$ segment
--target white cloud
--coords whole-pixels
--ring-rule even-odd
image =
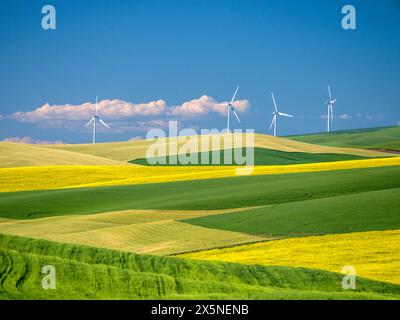
[[[343,114],[339,116],[339,119],[344,120],[348,120],[354,117],[348,114]]]
[[[139,136],[135,136],[130,138],[129,137],[128,141],[132,141],[143,140],[143,137]]]
[[[85,103],[78,105],[72,105],[68,104],[64,105],[51,105],[47,103],[32,111],[26,112],[17,112],[11,115],[11,118],[20,121],[34,123],[46,121],[82,121],[91,117],[95,112],[95,103]],[[166,104],[164,100],[153,101],[146,103],[135,104],[117,99],[112,100],[103,100],[98,103],[98,112],[104,117],[108,119],[119,119],[136,116],[156,116],[165,113],[166,109]]]
[[[61,141],[52,141],[42,140],[32,139],[32,138],[28,136],[20,138],[21,137],[10,137],[3,140],[3,142],[26,143],[24,144],[62,144],[65,142]]]
[[[211,112],[219,113],[221,115],[226,115],[227,111],[226,106],[221,105],[217,102],[211,97],[203,94],[200,98],[189,101],[177,106],[173,106],[169,109],[168,114],[177,116],[190,117],[205,115]],[[249,106],[249,100],[238,100],[233,103],[233,107],[239,112],[243,112],[248,110]],[[225,101],[221,103],[226,103]]]
[[[226,107],[217,105],[217,102],[210,96],[205,95],[199,98],[177,105],[168,107],[164,100],[160,100],[137,104],[117,99],[111,100],[103,100],[98,103],[98,111],[102,118],[109,120],[117,120],[126,119],[132,117],[150,117],[165,116],[186,117],[201,116],[213,112],[223,115],[226,115]],[[87,103],[76,105],[51,105],[47,103],[39,107],[32,111],[23,112],[19,111],[11,115],[12,119],[19,121],[33,123],[44,123],[48,126],[67,126],[67,122],[88,120],[95,112],[95,103]],[[233,105],[239,113],[246,111],[249,107],[249,102],[245,100],[234,101]]]

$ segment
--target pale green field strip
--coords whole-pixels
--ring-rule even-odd
[[[180,219],[198,217],[237,211],[231,209],[227,210],[214,210],[192,211],[135,210],[78,216],[62,216],[30,220],[14,220],[0,219],[0,233],[43,239],[67,243],[83,244],[92,246],[138,253],[149,253],[159,255],[166,255],[240,244],[257,242],[267,240],[267,238],[238,232],[210,229],[176,221]]]
[[[314,144],[338,147],[361,148],[369,148],[395,150],[400,150],[400,126],[392,126],[394,127],[371,128],[339,131],[328,133],[320,133],[288,137],[294,140]]]
[[[37,166],[41,166],[58,165],[62,166],[67,165],[90,165],[117,166],[129,165],[124,162],[118,161],[108,158],[100,157],[93,155],[69,151],[67,150],[47,148],[43,146],[17,143],[0,142],[0,168],[18,167]]]

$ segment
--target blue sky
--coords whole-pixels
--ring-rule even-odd
[[[377,1],[364,0],[338,1],[333,0],[209,1],[161,1],[108,1],[2,0],[0,5],[0,139],[30,137],[33,141],[56,140],[73,143],[90,141],[90,131],[83,126],[90,118],[96,94],[103,103],[100,109],[103,119],[112,126],[99,132],[99,141],[126,140],[133,137],[144,136],[150,127],[163,127],[167,120],[177,119],[183,127],[223,129],[226,125],[224,114],[213,107],[213,103],[229,100],[239,84],[238,109],[242,124],[231,121],[235,128],[254,129],[258,132],[267,133],[273,110],[270,92],[274,92],[281,111],[295,115],[295,119],[285,119],[279,122],[279,135],[324,131],[326,121],[320,117],[326,113],[327,85],[331,85],[337,103],[335,109],[334,130],[400,124],[399,84],[400,64],[400,2],[395,0]],[[46,4],[54,5],[57,11],[57,30],[44,31],[41,27],[41,8]],[[357,30],[343,30],[341,26],[342,8],[346,4],[354,5],[357,11]]]

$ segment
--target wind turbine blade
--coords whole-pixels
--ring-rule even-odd
[[[331,104],[335,103],[337,99],[333,99],[335,100],[331,101]]]
[[[276,121],[276,116],[275,114],[272,120],[271,124],[269,128],[269,130],[271,130],[273,126],[275,121]]]
[[[271,94],[274,106],[276,112],[278,112],[277,106],[276,103],[274,96],[274,95],[271,91]]]
[[[236,90],[233,96],[231,101],[230,102],[231,105],[234,101],[236,97],[237,93],[239,89],[239,86],[237,86]]]
[[[241,122],[234,108],[232,107],[231,106],[232,110],[232,111],[234,114],[239,123]]]
[[[332,99],[331,90],[329,84],[328,86],[329,98],[330,102]]]
[[[292,118],[295,116],[284,113],[278,112],[279,115],[288,117],[292,117]]]
[[[96,107],[95,114],[97,117],[98,113],[98,96],[96,96],[96,105],[95,109]]]
[[[93,118],[84,126],[86,127],[90,125],[94,120],[94,118]]]
[[[99,118],[99,122],[103,124],[105,127],[110,128],[109,125],[106,124],[103,120]]]

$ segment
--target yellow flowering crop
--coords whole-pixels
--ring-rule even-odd
[[[314,236],[271,241],[260,243],[192,253],[181,255],[188,258],[207,260],[214,260],[250,264],[302,267],[326,270],[340,273],[344,266],[350,265],[356,268],[356,275],[373,279],[400,284],[400,272],[399,268],[400,258],[400,230],[390,230],[388,231],[375,231],[319,236]]]
[[[374,167],[393,166],[400,165],[400,157],[384,158],[319,163],[288,165],[264,166],[257,166],[253,168],[224,166],[178,166],[174,167],[168,166],[157,167],[135,166],[48,166],[32,167],[0,168],[0,192],[11,192],[15,191],[83,187],[122,185],[150,183],[189,180],[231,177],[241,175],[256,175],[277,174],[337,170]]]

